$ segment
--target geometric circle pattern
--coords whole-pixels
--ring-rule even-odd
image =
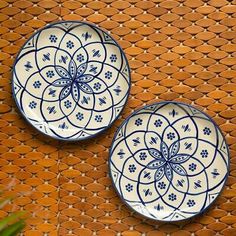
[[[185,104],[173,102],[162,102],[146,106],[131,114],[119,128],[114,138],[110,153],[110,171],[114,186],[122,199],[132,208],[136,211],[149,218],[164,221],[176,221],[186,219],[194,216],[202,212],[212,204],[220,193],[227,179],[229,168],[229,154],[228,147],[222,134],[218,127],[210,117],[193,107]]]
[[[119,115],[128,97],[130,84],[130,79],[128,63],[126,58],[120,46],[106,33],[102,30],[90,24],[77,21],[66,21],[49,25],[35,33],[24,45],[21,50],[16,59],[13,72],[13,92],[19,109],[28,121],[36,128],[43,133],[55,138],[65,140],[82,140],[98,134],[112,124]]]

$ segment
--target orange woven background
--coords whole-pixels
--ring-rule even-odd
[[[0,0],[0,139],[1,143],[0,176],[0,184],[7,188],[7,194],[11,192],[20,193],[14,202],[0,211],[0,218],[12,210],[24,209],[31,213],[31,217],[27,220],[27,226],[23,235],[30,236],[75,235],[88,236],[92,235],[109,236],[187,236],[236,235],[236,95],[236,1],[216,0],[162,0],[143,1],[137,0],[82,0],[78,1],[56,0]],[[188,221],[174,224],[153,222],[142,218],[125,207],[111,186],[111,181],[108,175],[108,151],[115,131],[121,122],[135,109],[156,100],[176,100],[190,103],[203,109],[216,121],[226,136],[231,152],[231,170],[227,185],[215,204],[203,215]],[[67,143],[51,140],[41,135],[23,120],[16,108],[11,92],[11,70],[15,57],[21,46],[32,33],[46,24],[61,19],[67,20],[72,19],[92,22],[109,31],[118,41],[127,55],[132,72],[132,88],[128,103],[120,119],[108,130],[100,136],[85,142]]]

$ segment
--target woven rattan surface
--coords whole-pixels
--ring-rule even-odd
[[[154,0],[150,1],[130,0],[83,0],[79,1],[53,0],[0,0],[0,114],[0,154],[0,184],[6,189],[6,194],[19,193],[13,203],[0,210],[0,218],[12,210],[25,209],[30,213],[23,235],[30,236],[53,235],[148,236],[160,236],[168,235],[175,236],[196,235],[200,236],[223,235],[236,235],[236,97],[236,1],[212,0],[207,1],[195,0]],[[175,100],[192,104],[204,110],[214,119],[223,131],[230,147],[231,157],[231,170],[227,185],[215,204],[203,215],[185,222],[171,224],[153,222],[142,218],[125,207],[113,189],[108,174],[108,152],[114,133],[121,122],[135,109],[145,104],[161,100]],[[14,59],[21,46],[32,33],[46,24],[60,19],[69,20],[84,20],[94,23],[110,32],[118,41],[128,57],[132,73],[132,87],[128,103],[119,120],[108,130],[98,137],[84,142],[68,143],[55,141],[43,136],[25,122],[17,110],[11,94],[11,71]]]

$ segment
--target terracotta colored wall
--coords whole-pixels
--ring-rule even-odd
[[[0,152],[2,156],[0,160],[0,182],[3,187],[11,182],[8,192],[21,192],[14,203],[0,211],[0,218],[13,209],[21,208],[33,213],[23,235],[30,236],[57,235],[146,236],[179,235],[184,236],[193,233],[198,236],[229,235],[236,235],[236,174],[235,170],[236,136],[236,10],[236,1],[216,0],[207,1],[195,0],[164,0],[155,0],[143,2],[138,0],[121,1],[111,0],[94,1],[90,0],[73,1],[61,0],[0,0],[0,7],[0,127]],[[231,152],[231,171],[226,187],[214,206],[203,215],[187,222],[171,224],[157,223],[145,220],[129,211],[121,202],[112,188],[107,165],[108,151],[114,132],[123,119],[134,109],[155,100],[176,100],[190,103],[203,109],[218,123],[226,136]],[[107,132],[92,140],[75,144],[64,143],[48,139],[39,134],[23,120],[17,111],[11,95],[11,69],[16,54],[24,42],[34,31],[46,24],[61,19],[67,20],[72,19],[90,21],[107,30],[117,39],[128,57],[132,71],[132,88],[128,103],[121,117]],[[15,177],[15,183],[10,181]]]

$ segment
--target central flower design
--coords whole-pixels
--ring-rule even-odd
[[[160,145],[160,150],[158,150],[154,148],[149,149],[149,154],[155,159],[148,163],[147,168],[152,169],[156,169],[155,176],[155,180],[157,181],[161,179],[165,175],[168,180],[172,182],[174,171],[178,174],[183,176],[187,173],[185,169],[181,164],[187,161],[188,161],[191,156],[187,154],[183,154],[179,153],[178,154],[180,147],[179,141],[174,142],[168,149],[167,145],[163,140]]]
[[[88,94],[92,94],[93,90],[88,83],[92,81],[94,78],[94,76],[90,74],[85,74],[85,72],[87,68],[87,64],[85,63],[82,64],[77,67],[76,62],[72,59],[71,59],[68,66],[68,69],[65,68],[61,66],[57,66],[55,67],[56,71],[60,77],[59,79],[55,80],[52,84],[57,87],[63,87],[63,89],[61,90],[59,98],[62,100],[69,96],[71,93],[75,102],[79,101],[80,97],[80,90]]]

